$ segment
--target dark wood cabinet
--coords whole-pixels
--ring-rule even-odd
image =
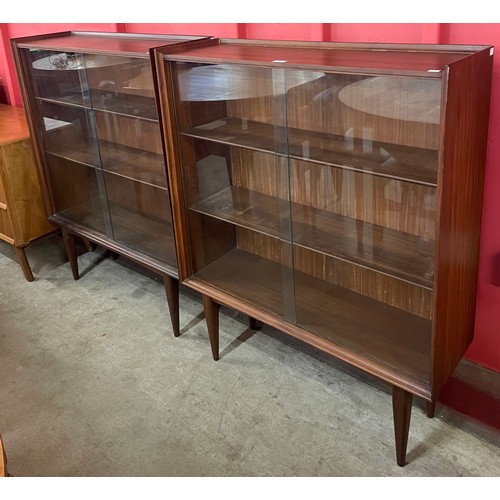
[[[202,293],[214,359],[218,359],[218,308],[221,303],[292,335],[393,385],[394,420],[398,465],[404,465],[413,394],[427,400],[429,416],[441,389],[462,357],[473,336],[484,166],[488,123],[493,49],[485,46],[348,44],[225,40],[210,39],[194,47],[160,48],[154,51],[172,197],[173,220],[179,255],[179,276],[185,284]]]
[[[40,176],[44,189],[44,201],[50,220],[61,227],[74,277],[78,280],[79,274],[75,248],[75,235],[108,249],[156,272],[164,278],[174,333],[179,335],[178,290],[178,271],[163,147],[150,54],[152,47],[169,46],[192,42],[202,37],[81,32],[63,32],[13,40],[12,45],[37,154]]]

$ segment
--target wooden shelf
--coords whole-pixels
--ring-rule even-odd
[[[133,180],[147,184],[167,190],[167,185],[164,161],[163,156],[151,152],[130,148],[112,143],[100,141],[100,145],[101,155],[104,171],[123,176]]]
[[[431,322],[335,285],[299,272],[295,272],[295,308],[296,322],[291,318],[286,318],[333,344],[348,349],[361,356],[397,372],[423,387],[428,388],[430,364],[431,332]],[[283,296],[283,268],[279,264],[236,248],[196,273],[194,278],[221,290],[269,313],[280,317],[284,316],[284,302],[289,299]],[[293,289],[287,292],[293,298]]]
[[[113,143],[102,141],[100,143],[100,152],[104,171],[114,174],[139,182],[163,189],[167,190],[167,184],[163,156],[146,151],[130,148]],[[97,153],[94,154],[89,144],[81,148],[64,147],[57,150],[48,151],[48,153],[74,162],[97,168]]]
[[[158,121],[155,98],[127,93],[122,93],[111,91],[100,91],[92,88],[91,93],[91,97],[93,108],[98,110],[151,121]]]
[[[90,106],[88,104],[88,99],[84,99],[83,95],[80,93],[76,93],[73,95],[69,95],[53,97],[44,97],[34,96],[38,101],[47,103],[52,104],[75,107],[90,110]],[[76,92],[81,89],[76,89],[75,92]]]
[[[98,152],[92,151],[92,145],[87,143],[78,148],[66,146],[66,147],[63,146],[57,149],[47,150],[47,154],[59,157],[73,162],[78,163],[95,168],[97,168],[97,162]]]
[[[288,146],[291,158],[330,165],[375,175],[433,186],[437,184],[437,166],[438,156],[437,151],[372,141],[370,153],[364,150],[365,145],[363,140],[324,133],[288,128]],[[232,118],[222,118],[180,133],[181,135],[271,153],[285,150],[285,145],[276,145],[274,125]],[[284,137],[284,132],[278,135]]]
[[[48,103],[81,108],[89,110],[93,109],[101,111],[144,120],[158,122],[156,106],[154,99],[146,97],[129,94],[116,94],[110,91],[105,92],[92,89],[91,97],[84,96],[80,94],[52,97],[36,97],[37,100]],[[112,97],[107,98],[105,97],[114,94]]]
[[[117,242],[151,256],[163,262],[176,265],[176,255],[171,222],[138,212],[120,204],[109,202],[109,209],[111,216],[113,239]],[[94,199],[94,203],[90,202],[73,207],[57,214],[84,226],[104,232],[104,218],[108,216],[94,211],[99,201]]]
[[[434,242],[423,240],[416,236],[292,202],[291,207],[292,234],[293,244],[300,246],[357,264],[424,287],[432,288],[433,284]],[[280,234],[280,228],[284,226],[290,216],[287,202],[253,191],[231,186],[190,207],[194,211],[272,236],[290,240],[290,234]],[[286,212],[283,226],[280,225],[280,211]]]

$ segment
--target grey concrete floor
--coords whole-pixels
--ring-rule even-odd
[[[500,476],[500,439],[498,431],[438,404],[436,419],[426,418],[422,401],[414,399],[406,468],[397,467],[395,460],[390,389],[370,377],[293,341],[268,326],[255,333],[247,328],[243,317],[223,309],[221,316],[221,360],[212,360],[199,296],[181,287],[181,338],[172,335],[162,281],[121,259],[114,261],[101,250],[79,255],[81,280],[73,281],[59,236],[51,236],[26,248],[36,281],[26,283],[10,246],[0,241],[0,428],[8,458],[9,473],[19,476]]]

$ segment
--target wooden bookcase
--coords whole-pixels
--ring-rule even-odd
[[[25,247],[32,241],[57,230],[57,226],[48,221],[44,209],[36,169],[31,139],[23,109],[7,105],[0,104],[0,239],[14,246],[15,251],[26,280],[33,281],[33,274],[25,252]]]
[[[162,48],[154,52],[167,154],[180,277],[185,284],[202,293],[213,357],[218,360],[218,307],[222,304],[279,329],[388,382],[392,386],[397,463],[404,466],[413,394],[427,400],[427,414],[432,417],[437,396],[473,338],[478,256],[493,52],[491,47],[469,46],[308,43],[210,39],[194,47]]]
[[[74,237],[78,236],[110,250],[154,271],[163,277],[175,336],[179,335],[178,286],[178,273],[163,145],[157,111],[156,94],[150,56],[153,47],[191,43],[204,37],[83,32],[63,32],[11,40],[25,104],[36,149],[46,208],[50,220],[61,227],[74,278],[79,279]]]

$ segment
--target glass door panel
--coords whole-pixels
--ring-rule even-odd
[[[41,131],[44,147],[44,153],[52,187],[55,213],[111,236],[108,209],[97,141],[94,118],[90,109],[44,101],[39,103],[39,116],[42,122]]]
[[[113,238],[118,242],[176,267],[176,259],[165,166],[149,59],[111,56],[96,58],[92,55],[86,55],[84,59],[87,69],[89,90],[94,113],[101,163],[103,169],[109,207]]]
[[[77,53],[23,49],[22,60],[27,76],[32,79],[35,92],[34,101],[36,128],[40,135],[48,181],[51,185],[51,189],[55,214],[103,233],[110,234],[109,216],[100,161],[94,117],[91,108],[85,71],[82,55]]]
[[[171,63],[172,67],[185,199],[189,232],[192,267],[196,277],[240,299],[257,305],[264,310],[278,316],[294,318],[293,282],[288,275],[293,273],[289,216],[290,212],[288,188],[288,159],[286,155],[285,111],[284,102],[286,84],[283,73],[279,75],[271,68],[252,67],[228,64],[207,64]]]
[[[296,320],[305,329],[356,352],[371,352],[376,361],[400,369],[407,365],[414,375],[424,378],[430,351],[430,329],[420,324],[430,325],[433,298],[436,194],[438,159],[441,83],[439,79],[326,74],[289,90],[287,96],[292,231],[296,298]],[[393,353],[397,353],[404,358],[403,364]]]

